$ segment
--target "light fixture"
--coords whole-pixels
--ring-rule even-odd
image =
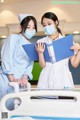
[[[4,0],[0,0],[0,2],[4,2]]]
[[[7,38],[7,36],[6,35],[2,35],[1,38]]]
[[[74,31],[73,34],[79,34],[80,32],[78,31]]]

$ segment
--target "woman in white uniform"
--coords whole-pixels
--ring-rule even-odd
[[[52,41],[57,40],[60,38],[64,37],[63,36],[60,29],[58,28],[59,22],[57,17],[54,13],[50,12],[45,13],[42,17],[41,22],[42,26],[43,24],[44,32],[48,35],[42,39],[39,40],[37,45],[36,46],[36,51],[38,52],[39,58],[39,63],[42,68],[43,68],[40,75],[38,82],[37,88],[42,89],[70,89],[74,88],[73,78],[72,77],[71,73],[69,69],[69,59],[73,67],[77,67],[79,63],[80,57],[80,48],[78,51],[79,46],[78,44],[71,47],[72,50],[78,50],[76,54],[70,58],[65,59],[58,62],[55,62],[55,56],[53,50],[53,48],[52,47],[48,47],[49,57],[50,55],[51,61],[52,62],[45,62],[43,53],[45,48],[45,44],[42,44],[42,42],[44,42],[51,45]]]
[[[29,40],[30,39],[36,34],[37,30],[37,22],[35,18],[30,14],[20,14],[19,17],[21,29],[21,32],[18,34],[13,34],[9,35],[9,36],[6,40],[2,48],[1,53],[1,64],[0,81],[0,99],[5,95],[13,91],[12,87],[9,86],[9,82],[16,82],[21,86],[27,86],[28,82],[28,79],[32,80],[32,74],[33,64],[34,62],[30,60],[28,56],[26,54],[22,46],[22,45],[27,44],[31,44]]]

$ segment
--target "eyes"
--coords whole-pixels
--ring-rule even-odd
[[[27,29],[35,29],[35,26],[31,27],[33,26],[27,26]]]
[[[52,23],[46,23],[48,24],[43,24],[43,28],[44,27],[48,25],[52,25]]]

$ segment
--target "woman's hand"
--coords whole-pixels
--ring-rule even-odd
[[[18,81],[18,84],[22,87],[26,86],[28,82],[28,80],[22,80],[22,79]]]
[[[39,63],[42,68],[44,68],[46,64],[44,57],[44,54],[43,53],[45,49],[45,44],[40,42],[38,42],[35,47],[35,48],[38,53],[39,59]]]
[[[39,53],[37,54],[43,53],[45,49],[45,44],[40,42],[38,42],[35,47],[37,52]]]
[[[13,74],[9,74],[11,75],[8,75],[8,77],[11,83],[12,82],[16,82],[21,86],[23,86],[27,85],[28,81],[28,76],[27,75],[23,75],[22,78],[23,79],[15,79]]]
[[[28,82],[28,76],[27,75],[23,75],[21,80],[19,81],[18,82],[20,86],[26,86]]]
[[[77,43],[76,43],[69,49],[73,50],[78,51],[80,50],[80,45]]]
[[[76,68],[76,66],[77,68],[80,63],[80,45],[77,43],[76,43],[69,49],[74,50],[75,50],[76,54],[70,58],[70,59],[72,66]]]

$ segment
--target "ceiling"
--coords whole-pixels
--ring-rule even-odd
[[[79,4],[80,3],[80,0],[52,0],[53,3],[58,4],[61,3],[61,4]],[[24,1],[31,1],[31,0],[4,0],[5,3],[24,2]],[[33,0],[33,1],[37,1],[37,0]],[[1,0],[0,0],[1,1]],[[39,0],[38,0],[39,1]],[[46,1],[46,0],[45,0]],[[48,1],[48,0],[47,1]]]
[[[29,11],[27,12],[32,12],[32,14],[36,15],[34,16],[39,16],[40,14],[40,16],[46,11],[51,11],[57,14],[60,20],[64,20],[74,22],[80,22],[80,14],[78,14],[80,10],[80,0],[4,0],[4,3],[0,3],[0,11],[1,15],[3,11],[4,12],[5,9],[9,10],[10,12],[10,10],[16,14],[19,14],[19,12],[24,12]],[[76,3],[79,2],[79,4]],[[20,8],[21,6],[22,8],[22,9]],[[71,4],[74,3],[76,4]],[[15,6],[14,8],[12,7]],[[61,5],[60,3],[61,1]],[[69,3],[66,3],[67,2]],[[30,11],[31,10],[33,11]]]
[[[66,33],[71,33],[71,32],[79,30],[80,32],[80,12],[79,14],[80,8],[80,0],[8,0],[4,0],[4,3],[0,3],[0,32],[2,31],[3,34],[4,31],[8,30],[7,31],[5,34],[14,32],[16,29],[16,28],[15,24],[19,24],[18,18],[17,15],[21,13],[30,13],[32,14],[37,18],[38,24],[40,24],[41,18],[41,17],[46,11],[50,11],[56,13],[56,14],[58,17],[60,21],[60,26],[62,30]],[[40,29],[41,32],[43,30],[40,25],[39,26],[38,28]],[[75,4],[72,4],[72,2],[75,2]],[[6,28],[7,25],[9,29],[7,30],[7,26]],[[58,1],[54,3],[53,3],[54,1]],[[60,4],[59,2],[61,1],[62,3]],[[68,1],[68,5],[66,2]],[[79,4],[76,3],[79,2]],[[65,1],[65,3],[63,2]],[[5,25],[5,29],[4,27]],[[13,26],[10,26],[11,25]]]
[[[4,0],[4,2],[5,4],[14,3],[27,2],[31,0]],[[38,0],[34,0],[36,1]]]

